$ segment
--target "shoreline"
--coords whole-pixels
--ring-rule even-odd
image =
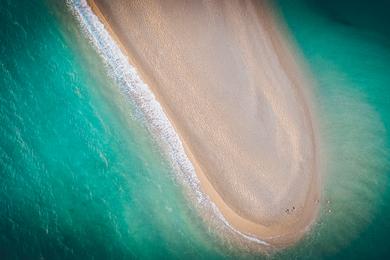
[[[186,152],[194,167],[203,190],[210,198],[230,224],[239,231],[247,235],[256,237],[267,242],[276,247],[283,247],[291,244],[300,239],[310,226],[314,220],[318,212],[319,188],[319,179],[318,172],[312,173],[311,179],[304,204],[304,212],[299,217],[289,221],[288,225],[283,224],[271,225],[261,225],[243,217],[228,205],[220,194],[210,181],[205,172],[206,171],[192,151],[190,144],[190,138],[186,138],[185,134],[178,128],[171,110],[166,102],[156,89],[152,80],[148,79],[147,73],[134,54],[125,47],[119,35],[115,33],[110,24],[99,8],[93,0],[87,0],[88,4],[103,23],[120,48],[126,55],[139,72],[140,76],[152,90],[161,104],[166,114],[176,131],[179,135]],[[285,62],[285,66],[292,67],[291,62],[294,63],[293,61],[281,58],[282,54],[277,52],[279,59]],[[269,33],[274,36],[273,44],[280,44],[280,35]],[[315,142],[314,131],[312,128],[311,138],[313,142],[314,151],[317,155],[317,148],[315,148]],[[294,90],[305,99],[304,91],[298,90]],[[300,77],[294,74],[289,81],[299,81],[296,77]],[[283,55],[286,51],[284,46],[279,46]],[[304,109],[308,110],[308,104],[304,104]],[[308,118],[312,118],[310,111],[305,111],[309,114]],[[315,165],[315,170],[318,171],[318,165]],[[298,88],[299,84],[292,84]],[[276,26],[271,23],[270,27]],[[309,212],[306,211],[309,206]],[[295,71],[294,66],[292,71]]]

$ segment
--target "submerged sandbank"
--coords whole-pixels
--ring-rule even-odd
[[[243,233],[260,238],[274,245],[287,245],[299,239],[316,217],[320,195],[317,152],[313,122],[305,93],[306,81],[301,75],[295,60],[296,56],[287,47],[265,2],[239,1],[124,1],[93,0],[89,3],[111,29],[112,34],[125,50],[131,62],[139,71],[143,80],[150,86],[179,135],[194,166],[202,187],[232,226]]]

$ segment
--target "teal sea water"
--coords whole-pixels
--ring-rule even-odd
[[[148,130],[138,110],[110,76],[101,59],[64,3],[58,1],[22,0],[0,0],[0,259],[118,259],[141,258],[201,258],[208,259],[265,257],[279,259],[299,259],[388,258],[390,254],[387,241],[390,231],[389,151],[390,147],[390,76],[390,29],[384,1],[374,5],[364,1],[349,1],[279,0],[277,4],[312,73],[315,82],[314,93],[320,125],[321,139],[324,144],[324,196],[319,220],[307,237],[296,246],[267,256],[246,252],[223,240],[203,222],[195,206],[188,198],[169,163]]]
[[[324,195],[320,220],[310,236],[295,253],[303,254],[309,258],[327,257],[333,259],[386,259],[390,257],[390,250],[388,243],[390,232],[390,188],[389,180],[390,170],[389,164],[390,134],[390,15],[390,1],[374,1],[300,0],[296,1],[278,0],[277,3],[286,22],[313,75],[316,85],[314,89],[318,111],[323,149],[325,150]],[[314,246],[314,250],[308,249]]]
[[[74,18],[64,4],[53,1],[1,1],[0,16],[0,84],[1,88],[0,99],[0,259],[120,259],[152,257],[216,256],[225,250],[215,237],[205,227],[192,206],[184,198],[181,187],[174,180],[172,172],[148,134],[131,105],[108,76],[101,60],[85,38]]]

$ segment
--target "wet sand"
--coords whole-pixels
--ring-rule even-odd
[[[320,192],[316,141],[312,115],[307,94],[309,87],[297,62],[297,55],[293,52],[276,21],[269,6],[263,1],[182,1],[176,0],[162,1],[90,0],[90,4],[109,29],[143,79],[153,91],[180,137],[193,164],[204,191],[217,206],[230,224],[240,232],[257,237],[277,246],[289,245],[301,237],[316,217]]]

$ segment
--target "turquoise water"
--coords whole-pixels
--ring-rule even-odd
[[[80,32],[78,25],[62,3],[37,1],[12,1],[1,1],[0,56],[0,116],[1,120],[0,135],[0,251],[1,259],[78,258],[117,259],[135,257],[149,257],[218,256],[222,250],[222,245],[203,225],[192,206],[185,201],[181,187],[175,182],[171,171],[143,126],[135,117],[134,110],[107,75],[101,61]]]
[[[305,57],[316,83],[314,90],[316,98],[322,141],[327,144],[323,147],[326,158],[324,177],[325,185],[321,216],[319,223],[305,242],[295,251],[294,255],[302,254],[309,258],[324,257],[342,259],[386,259],[390,257],[390,249],[387,241],[390,234],[390,224],[388,220],[390,216],[389,156],[390,124],[390,33],[390,19],[388,12],[390,5],[389,1],[338,1],[334,0],[320,1],[308,0],[290,1],[278,0],[280,10],[290,29],[297,44]]]
[[[55,1],[1,0],[0,19],[0,251],[1,259],[67,259],[192,258],[242,258],[261,257],[240,250],[217,236],[212,228],[207,227],[175,178],[173,171],[148,131],[134,106],[109,76],[101,60],[64,4]],[[295,247],[267,256],[271,258],[386,258],[390,253],[386,243],[390,230],[388,220],[390,216],[389,164],[387,159],[389,153],[390,103],[389,76],[390,50],[384,8],[370,9],[373,16],[365,15],[368,7],[354,8],[331,1],[322,2],[305,0],[295,1],[279,0],[281,10],[315,78],[314,95],[320,121],[321,139],[326,145],[323,150],[325,168],[324,177],[325,187],[320,220],[309,235]]]

